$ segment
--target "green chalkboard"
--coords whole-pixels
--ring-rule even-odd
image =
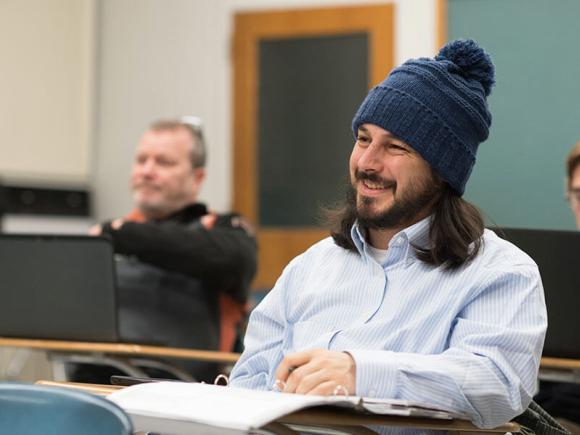
[[[490,99],[493,121],[490,138],[480,146],[477,163],[467,189],[466,198],[481,207],[491,222],[503,226],[537,228],[574,229],[573,217],[564,198],[564,161],[569,150],[580,137],[580,4],[578,0],[448,0],[448,40],[469,37],[478,41],[491,55],[495,63],[497,83]]]
[[[366,33],[344,35],[262,40],[259,46],[259,105],[258,150],[259,222],[262,227],[294,227],[317,226],[320,206],[330,205],[343,197],[345,185],[348,179],[348,160],[354,141],[350,125],[356,109],[368,91],[368,37]]]

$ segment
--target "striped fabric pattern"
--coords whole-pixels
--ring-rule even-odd
[[[378,265],[355,224],[351,232],[359,253],[349,252],[339,247],[329,238],[316,244],[289,264],[273,289],[252,313],[245,341],[245,351],[232,372],[231,385],[253,389],[269,389],[273,386],[275,370],[286,353],[316,348],[348,352],[355,358],[357,395],[412,400],[434,404],[470,419],[479,427],[494,427],[518,415],[527,407],[534,390],[547,323],[547,318],[542,285],[537,266],[526,254],[488,230],[484,233],[482,250],[472,262],[453,272],[429,265],[417,260],[413,246],[427,247],[428,218],[396,234],[391,241],[385,261]]]

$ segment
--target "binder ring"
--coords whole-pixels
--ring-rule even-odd
[[[339,384],[334,388],[332,395],[335,396],[339,395],[342,391],[342,395],[344,395],[347,399],[349,396],[349,394],[347,390],[343,385]]]
[[[229,378],[224,374],[220,374],[215,378],[214,383],[214,385],[223,385],[219,383],[219,382],[223,380],[225,382],[224,386],[228,386],[229,384]]]

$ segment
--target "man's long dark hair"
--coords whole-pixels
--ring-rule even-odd
[[[477,254],[481,248],[484,228],[484,220],[479,209],[459,196],[447,183],[443,183],[442,191],[433,206],[432,222],[429,231],[429,237],[430,243],[428,248],[414,247],[418,258],[425,263],[437,266],[443,265],[446,269],[455,269],[471,261]],[[331,235],[338,246],[351,251],[358,252],[351,237],[351,228],[357,218],[356,201],[348,200],[343,206],[332,210],[324,210],[325,219],[331,230]]]

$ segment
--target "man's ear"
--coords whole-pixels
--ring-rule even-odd
[[[194,177],[196,184],[200,184],[204,181],[206,176],[206,172],[205,168],[195,168],[194,171]]]

